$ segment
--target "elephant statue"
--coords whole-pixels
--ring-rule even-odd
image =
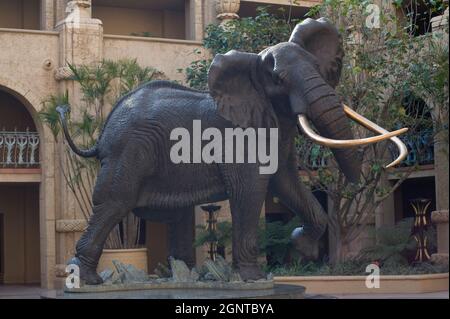
[[[312,193],[299,179],[294,139],[301,132],[315,142],[331,148],[339,168],[349,182],[358,183],[361,167],[358,146],[390,139],[401,148],[400,157],[405,155],[397,136],[407,129],[389,132],[369,121],[342,104],[335,89],[340,77],[343,55],[341,38],[335,27],[324,18],[316,19],[307,19],[295,27],[289,41],[269,47],[258,54],[233,51],[215,56],[208,72],[209,92],[195,90],[167,81],[156,81],[145,84],[120,99],[109,115],[96,144],[88,150],[80,150],[71,138],[65,120],[66,108],[59,106],[58,110],[66,139],[73,152],[82,157],[96,157],[101,165],[93,192],[93,211],[86,230],[76,245],[76,253],[71,262],[79,265],[81,278],[88,284],[99,284],[103,281],[95,271],[106,239],[113,227],[120,222],[127,212],[132,211],[143,218],[185,223],[187,219],[173,212],[191,212],[190,207],[204,203],[229,200],[232,220],[232,252],[233,266],[244,280],[255,280],[265,276],[257,264],[258,249],[257,230],[261,209],[268,190],[278,197],[280,201],[300,216],[304,225],[301,235],[307,243],[319,239],[327,227],[327,215]],[[169,137],[174,129],[183,128],[192,133],[194,120],[200,120],[203,127],[217,128],[222,133],[228,128],[278,129],[278,169],[270,174],[261,174],[259,161],[238,163],[228,162],[214,162],[174,163],[170,157],[170,149],[176,142]],[[349,118],[380,134],[368,138],[354,139]]]

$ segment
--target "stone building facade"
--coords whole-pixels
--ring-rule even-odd
[[[75,243],[86,225],[85,221],[64,181],[58,159],[62,145],[55,142],[50,129],[43,124],[38,115],[43,106],[42,102],[50,95],[68,92],[71,104],[76,106],[81,100],[80,90],[70,77],[69,63],[78,65],[95,63],[103,59],[116,60],[135,57],[140,65],[155,67],[172,80],[184,81],[184,77],[178,70],[183,69],[193,60],[199,57],[192,52],[200,48],[205,26],[211,23],[223,23],[230,19],[254,15],[258,5],[271,4],[289,6],[293,2],[289,0],[81,0],[74,1],[60,0],[22,0],[18,1],[0,0],[0,283],[38,283],[45,288],[54,288],[64,275],[65,262],[73,255]],[[433,177],[437,196],[436,209],[441,211],[447,209],[447,241],[441,239],[443,247],[441,253],[448,253],[448,160],[435,158],[434,165],[420,171],[416,177]],[[321,0],[295,1],[293,12],[299,18]],[[149,256],[164,257],[161,240],[148,239]],[[283,213],[286,209],[269,196],[266,202],[266,213]],[[159,225],[148,225],[149,233],[165,237],[165,230]],[[391,212],[378,223],[395,223],[395,209],[386,209]],[[205,223],[205,214],[197,207],[195,217],[197,225]],[[229,218],[227,203],[223,203],[219,218]],[[198,260],[204,258],[206,252],[199,248],[196,255]],[[152,247],[159,250],[153,254]]]

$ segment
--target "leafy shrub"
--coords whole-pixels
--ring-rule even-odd
[[[356,276],[358,275],[363,276],[367,275],[366,268],[370,263],[355,259],[339,263],[334,266],[326,265],[328,264],[310,262],[308,263],[294,263],[286,266],[267,267],[266,271],[271,272],[277,276]],[[434,265],[430,263],[420,263],[412,265],[408,265],[395,263],[380,265],[380,275],[408,275],[421,274],[444,273],[449,271],[448,265]]]
[[[412,218],[406,218],[394,225],[388,225],[380,227],[371,232],[371,236],[374,237],[376,243],[372,246],[362,249],[360,258],[364,260],[374,260],[379,261],[384,264],[401,264],[405,265],[408,264],[408,253],[416,249],[416,244],[411,235],[414,219]]]
[[[231,245],[232,235],[232,227],[231,222],[227,221],[219,222],[216,225],[217,228],[216,231],[210,232],[206,225],[201,225],[197,226],[198,231],[196,238],[194,242],[194,247],[199,247],[212,242],[216,241],[219,247],[227,247]]]
[[[262,220],[259,232],[259,244],[261,253],[265,253],[267,257],[269,264],[278,265],[285,263],[287,258],[294,248],[291,239],[291,235],[294,229],[300,225],[301,223],[298,217],[294,217],[289,222],[285,223],[278,221],[265,223],[265,220]]]

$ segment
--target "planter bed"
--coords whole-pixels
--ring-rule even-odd
[[[370,289],[366,287],[366,276],[276,276],[274,279],[276,283],[304,286],[307,294],[350,294],[379,293],[426,293],[433,292],[448,291],[449,287],[449,273],[439,273],[435,274],[405,275],[380,275],[380,287]]]

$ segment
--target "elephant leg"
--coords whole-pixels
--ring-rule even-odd
[[[232,246],[233,266],[239,273],[243,280],[255,280],[266,277],[258,266],[257,261],[259,252],[258,241],[258,228],[261,212],[267,189],[267,183],[263,181],[255,185],[247,185],[238,191],[233,191],[230,201],[230,205],[232,217]]]
[[[305,232],[311,239],[318,240],[323,234],[326,228],[328,221],[327,215],[323,208],[310,190],[301,182],[296,169],[289,170],[281,169],[271,181],[270,189],[274,195],[278,197],[280,201],[294,212],[299,215],[302,221],[304,222]]]
[[[80,267],[80,277],[88,284],[101,284],[102,282],[101,278],[97,275],[96,270],[98,263],[102,253],[104,244],[110,232],[126,215],[128,211],[127,206],[119,202],[110,200],[93,206],[93,213],[89,221],[88,227],[76,245],[76,256],[71,263],[77,263]]]
[[[134,208],[137,198],[140,183],[139,170],[135,164],[131,166],[129,162],[117,160],[114,165],[103,164],[101,168],[96,183],[93,194],[93,212],[91,216],[86,230],[81,237],[76,246],[76,253],[75,258],[70,262],[80,265],[80,277],[88,284],[98,284],[102,283],[101,278],[97,275],[96,270],[98,262],[103,250],[104,244],[110,232],[126,215],[130,211]]]
[[[168,223],[169,239],[169,255],[177,259],[183,260],[190,268],[195,266],[195,257],[193,245],[195,233],[194,228],[194,211],[193,206],[192,207],[179,210],[175,213],[180,216],[177,221]]]
[[[326,213],[318,201],[313,194],[300,180],[296,169],[290,170],[280,170],[271,182],[270,189],[274,195],[278,197],[280,201],[295,213],[299,215],[303,223],[304,233],[295,239],[295,246],[300,251],[304,258],[316,260],[319,254],[318,241],[325,231],[328,222],[328,218]]]

